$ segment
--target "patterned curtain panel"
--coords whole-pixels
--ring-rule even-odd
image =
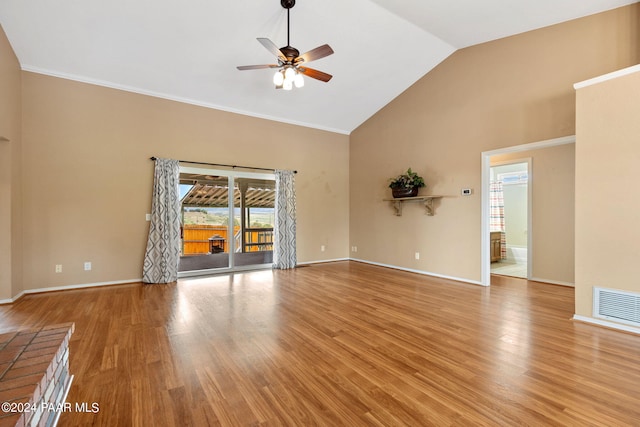
[[[296,217],[295,176],[293,171],[289,171],[275,170],[275,177],[276,192],[275,209],[274,244],[274,268],[281,269],[286,269],[295,268],[297,263],[296,246]]]
[[[490,231],[495,232],[501,232],[501,259],[505,260],[507,256],[504,208],[504,198],[503,185],[501,181],[492,181],[490,184]]]
[[[143,283],[169,283],[177,280],[180,255],[180,218],[181,206],[179,196],[179,164],[178,160],[162,159],[156,159],[152,201],[152,208],[150,228],[143,269]]]

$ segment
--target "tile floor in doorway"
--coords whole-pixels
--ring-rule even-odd
[[[527,268],[526,264],[501,261],[497,262],[491,263],[491,273],[496,274],[508,276],[526,278],[527,276]]]

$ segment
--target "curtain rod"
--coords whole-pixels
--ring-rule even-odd
[[[275,169],[267,168],[253,167],[236,165],[220,164],[201,162],[190,161],[182,160],[178,160],[178,162],[183,163],[197,164],[201,165],[214,166],[228,167],[234,169],[238,168],[247,169],[257,170],[270,171],[275,172]],[[158,158],[154,157],[150,157],[150,160],[154,161]],[[297,170],[292,171],[297,175]]]

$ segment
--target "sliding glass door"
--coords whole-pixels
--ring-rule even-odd
[[[224,171],[202,168],[181,167],[180,182],[182,209],[182,251],[178,277],[183,277],[241,270],[271,267],[273,255],[272,251],[275,198],[275,182],[272,174],[243,173],[234,171]]]
[[[273,258],[273,233],[275,218],[275,181],[255,178],[237,178],[235,181],[238,194],[235,198],[234,211],[235,216],[234,222],[240,224],[240,229],[237,234],[236,247],[234,262],[235,266],[246,266],[266,264],[272,264]]]

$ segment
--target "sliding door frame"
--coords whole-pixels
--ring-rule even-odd
[[[229,263],[228,267],[200,270],[178,272],[178,278],[192,277],[219,274],[226,274],[241,271],[255,270],[272,268],[273,263],[261,264],[257,264],[246,266],[236,266],[234,261],[236,251],[234,235],[234,204],[235,180],[238,178],[249,178],[275,181],[275,173],[260,173],[199,167],[184,166],[180,165],[180,173],[204,174],[228,177],[228,220],[227,227],[229,259]]]

